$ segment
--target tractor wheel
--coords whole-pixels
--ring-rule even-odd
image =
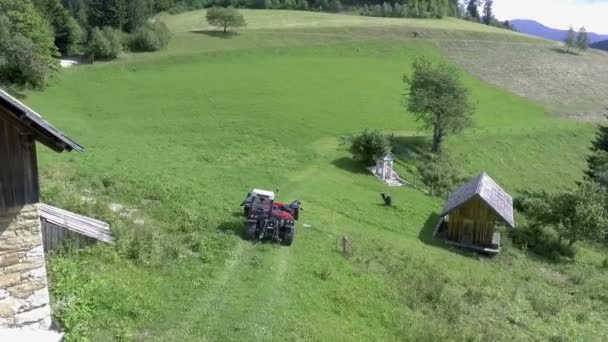
[[[246,225],[246,229],[245,236],[247,240],[254,240],[256,236],[256,231],[257,225],[254,223],[249,223]]]
[[[282,241],[282,244],[286,246],[291,246],[295,237],[295,230],[292,230],[286,233],[285,234]]]

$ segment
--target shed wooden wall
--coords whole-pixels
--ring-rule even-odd
[[[454,241],[461,242],[463,238],[465,220],[469,220],[473,221],[473,227],[472,244],[479,246],[488,247],[492,246],[492,241],[495,228],[495,224],[497,217],[494,211],[484,202],[477,196],[449,214],[448,224],[447,239]]]
[[[44,247],[44,252],[46,253],[60,249],[66,241],[71,241],[77,245],[80,249],[98,242],[96,239],[79,234],[59,225],[48,222],[45,219],[41,220],[42,226],[42,239]]]
[[[39,202],[39,185],[35,142],[32,136],[25,134],[24,130],[10,120],[8,114],[0,107],[0,210],[4,211],[9,208],[21,207],[27,204],[34,204]]]

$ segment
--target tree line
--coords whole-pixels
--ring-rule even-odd
[[[508,20],[504,21],[501,21],[496,18],[493,11],[494,7],[494,0],[469,0],[461,3],[462,12],[465,19],[483,24],[507,29],[514,30],[513,26],[511,24]]]

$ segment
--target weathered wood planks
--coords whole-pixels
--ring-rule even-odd
[[[39,206],[42,228],[44,248],[45,252],[55,250],[60,247],[65,240],[75,240],[81,248],[99,241],[109,243],[113,242],[109,224],[105,222],[80,215],[65,210],[41,203]]]

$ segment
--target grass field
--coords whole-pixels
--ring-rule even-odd
[[[535,39],[455,20],[399,20],[285,11],[243,11],[251,27],[228,39],[204,30],[201,11],[163,17],[175,34],[169,50],[156,54],[127,55],[115,62],[81,67],[65,71],[53,86],[41,93],[28,94],[26,102],[88,149],[84,154],[57,155],[49,151],[40,151],[44,201],[110,221],[117,238],[116,246],[99,246],[83,251],[68,251],[50,258],[54,312],[71,340],[363,340],[603,340],[607,335],[607,274],[601,265],[608,252],[582,246],[575,262],[555,264],[510,247],[493,260],[447,248],[430,237],[442,201],[410,188],[391,189],[397,208],[382,208],[379,193],[388,189],[353,162],[339,144],[341,136],[374,127],[398,135],[406,148],[418,142],[421,133],[401,105],[402,77],[418,55],[444,61],[439,41],[499,40],[528,47]],[[582,177],[586,150],[593,135],[593,125],[550,116],[544,106],[463,73],[476,101],[475,128],[447,141],[447,150],[466,174],[473,175],[485,170],[514,195],[522,190],[566,188]],[[279,188],[279,200],[301,199],[305,208],[294,246],[287,248],[268,244],[254,245],[242,240],[238,204],[252,187]],[[344,261],[335,243],[345,233],[353,243],[353,258]],[[138,210],[129,217],[108,210],[110,202]],[[410,39],[407,32],[426,31],[424,39]]]

